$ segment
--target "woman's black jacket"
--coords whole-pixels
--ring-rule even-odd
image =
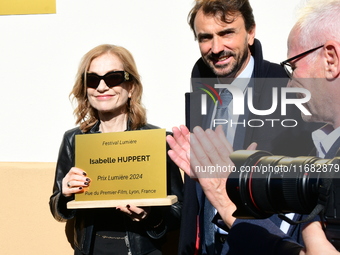
[[[140,255],[149,253],[157,248],[159,249],[164,241],[166,232],[178,228],[180,223],[183,192],[183,185],[181,175],[179,169],[167,155],[167,195],[176,195],[179,201],[171,206],[153,207],[148,217],[141,222],[134,222],[131,220],[126,220],[127,246],[132,255]],[[74,218],[74,248],[84,254],[89,254],[94,233],[94,214],[96,209],[67,209],[67,202],[73,200],[74,196],[68,197],[64,197],[61,192],[62,186],[62,180],[69,171],[75,164],[75,148],[74,144],[75,140],[75,135],[84,134],[78,127],[65,132],[59,153],[56,169],[53,193],[50,199],[50,207],[52,214],[57,221],[66,221]],[[98,133],[99,127],[99,121],[91,129],[87,134]],[[157,129],[157,127],[147,123],[138,130],[153,129]],[[167,150],[169,149],[167,144]]]

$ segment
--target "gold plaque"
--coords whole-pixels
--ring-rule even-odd
[[[166,148],[165,129],[152,129],[150,130],[143,130],[123,132],[103,133],[94,134],[76,135],[75,140],[75,166],[84,170],[91,179],[91,183],[88,189],[84,193],[76,194],[75,201],[115,200],[120,199],[139,199],[162,198],[167,197],[166,180]]]

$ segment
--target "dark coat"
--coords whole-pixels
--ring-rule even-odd
[[[247,125],[244,129],[237,127],[234,144],[234,149],[246,149],[253,141],[258,143],[257,149],[269,151],[274,154],[294,156],[307,155],[311,150],[313,146],[311,136],[311,132],[319,127],[319,125],[306,124],[301,118],[300,110],[295,107],[288,107],[287,114],[284,119],[295,119],[299,124],[293,128],[287,128],[277,124],[274,129],[268,125],[258,128],[253,128]],[[279,254],[278,251],[285,247],[296,251],[301,248],[295,243],[286,242],[286,240],[293,241],[286,235],[284,235],[274,223],[268,219],[262,220],[245,220],[237,219],[229,232],[228,238],[224,245],[227,246],[228,254]],[[253,86],[254,91],[253,96],[254,109],[265,110],[271,108],[272,90],[273,87],[285,87],[288,80],[284,69],[279,65],[263,60],[261,44],[257,39],[251,48],[251,53],[254,59],[254,68],[252,77],[255,78]],[[199,213],[201,208],[200,204],[204,203],[204,195],[197,183],[189,177],[185,175],[184,199],[179,250],[180,255],[194,254],[195,247],[196,225]],[[209,78],[216,77],[209,67],[208,67],[200,57],[193,68],[192,78]],[[246,113],[247,115],[246,119],[282,119],[279,106],[276,111],[270,116],[256,116],[250,112]],[[193,123],[190,114],[196,115],[194,110],[187,107],[186,112],[187,121],[191,129],[198,123]],[[198,120],[204,123],[210,123],[212,103],[207,106],[207,113],[208,120]],[[190,94],[186,94],[187,106],[192,104],[187,101],[196,100],[194,94],[195,90]],[[248,238],[244,236],[245,233],[240,229],[245,229],[254,241],[248,244]],[[281,81],[277,83],[273,83],[273,79],[268,78],[273,78]]]

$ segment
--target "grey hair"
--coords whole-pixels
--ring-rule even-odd
[[[305,4],[300,10],[298,14],[298,20],[295,26],[300,32],[300,40],[299,42],[301,47],[307,50],[324,44],[327,40],[333,40],[340,41],[340,0],[308,0]],[[314,52],[308,56],[311,57],[316,56],[317,52]]]

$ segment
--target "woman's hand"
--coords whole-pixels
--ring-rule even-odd
[[[117,209],[123,212],[133,220],[131,221],[140,221],[146,218],[148,215],[150,211],[150,207],[139,207],[132,205],[128,205],[124,206],[116,206],[116,210]]]
[[[81,193],[85,191],[85,188],[89,186],[91,181],[90,178],[87,177],[86,172],[85,172],[81,169],[74,167],[73,166],[63,179],[62,182],[62,194],[66,197],[68,197],[75,193]]]

